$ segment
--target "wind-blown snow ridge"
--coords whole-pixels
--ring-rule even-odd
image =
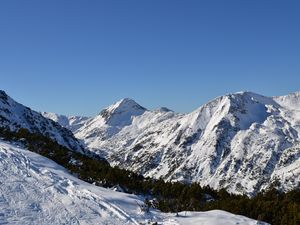
[[[257,222],[242,216],[235,215],[222,211],[214,211],[197,213],[187,212],[185,217],[175,217],[174,214],[166,214],[155,211],[145,214],[141,212],[138,204],[142,204],[142,199],[134,195],[125,194],[102,188],[86,183],[70,175],[65,169],[48,159],[19,147],[0,141],[0,224],[7,224],[42,225],[50,224],[54,225],[67,224],[99,224],[116,225],[123,224],[132,225],[145,224],[151,220],[161,225],[187,225],[191,224],[218,225],[224,224],[229,225],[239,224],[248,225],[255,225]]]
[[[28,107],[21,105],[23,104],[18,103],[8,96],[5,92],[0,90],[0,127],[8,128],[13,131],[19,130],[21,128],[25,128],[32,132],[36,133],[40,133],[56,141],[60,144],[65,146],[73,150],[82,151],[83,148],[78,140],[74,136],[72,132],[67,129],[63,128],[59,123],[54,122],[54,121],[44,117],[39,113],[32,110]]]
[[[106,118],[114,117],[113,109],[118,108],[119,104],[115,104],[107,108],[104,113],[92,118],[78,129],[74,131],[75,136],[85,142],[86,146],[93,151],[105,157],[111,164],[120,166],[151,177],[188,182],[198,182],[202,185],[208,185],[214,188],[225,188],[229,191],[237,193],[245,193],[252,195],[263,189],[267,188],[275,181],[281,181],[279,187],[286,191],[299,186],[300,178],[300,157],[299,153],[300,133],[300,92],[280,97],[268,97],[247,91],[221,96],[211,101],[188,114],[180,114],[167,110],[139,110],[137,114],[132,113],[127,117],[122,117],[117,113],[118,123],[108,123]]]

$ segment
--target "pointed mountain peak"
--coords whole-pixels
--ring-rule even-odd
[[[122,126],[129,125],[132,121],[132,117],[134,116],[138,116],[144,113],[147,109],[141,106],[133,100],[129,98],[124,98],[110,106],[100,112],[100,116],[104,118],[107,124],[113,126]]]
[[[141,111],[143,112],[147,110],[147,109],[143,107],[136,102],[132,99],[128,98],[124,98],[116,102],[103,110],[100,114],[102,114],[103,111],[106,111],[110,113],[115,113],[130,112],[134,113],[136,111]]]
[[[124,98],[120,100],[117,102],[128,103],[133,103],[137,104],[133,99],[129,98]]]
[[[120,100],[109,107],[106,109],[111,109],[115,110],[118,109],[122,110],[131,109],[137,109],[146,111],[147,109],[138,104],[137,102],[130,98],[124,98]]]

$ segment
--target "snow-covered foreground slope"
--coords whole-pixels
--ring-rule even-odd
[[[49,224],[53,225],[60,224],[104,224],[108,225],[131,224],[144,224],[148,221],[158,222],[158,224],[171,225],[187,225],[192,224],[215,225],[225,225],[235,224],[252,225],[257,224],[257,222],[242,216],[235,215],[222,211],[198,212],[182,212],[178,218],[171,214],[166,214],[155,211],[145,214],[141,212],[138,203],[142,204],[141,198],[134,195],[125,194],[102,188],[86,183],[72,176],[63,168],[52,161],[39,155],[0,140],[0,224],[40,224]]]
[[[8,128],[12,131],[16,131],[21,128],[25,128],[34,133],[40,133],[54,140],[60,144],[65,146],[70,149],[79,151],[83,151],[83,148],[78,140],[76,139],[71,131],[63,127],[58,123],[54,122],[51,120],[42,116],[41,114],[15,101],[4,92],[0,90],[0,127]]]
[[[300,92],[280,97],[267,97],[249,92],[240,92],[219,97],[188,114],[178,114],[166,109],[162,109],[151,111],[144,109],[132,100],[123,100],[109,107],[96,117],[90,119],[74,132],[76,137],[84,141],[89,149],[105,157],[111,164],[120,166],[148,176],[170,180],[176,180],[189,182],[194,181],[198,182],[202,185],[208,185],[214,188],[219,188],[223,187],[232,192],[252,194],[269,186],[275,181],[280,181],[283,190],[289,190],[300,185]],[[118,121],[113,123],[109,121]]]

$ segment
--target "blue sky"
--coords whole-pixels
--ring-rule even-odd
[[[163,105],[180,112],[188,112],[217,96],[243,90],[248,90],[267,95],[281,95],[300,90],[300,1],[256,0],[258,1],[222,0],[218,1],[162,0],[111,0],[107,1],[93,0],[49,0],[45,1],[35,0],[2,0],[0,6],[0,87],[15,99],[36,110],[49,111],[65,114],[95,115],[103,108],[124,97],[132,98],[145,107],[152,109]]]

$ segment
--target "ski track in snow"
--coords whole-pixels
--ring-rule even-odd
[[[1,162],[0,166],[1,172],[1,180],[0,193],[6,193],[6,195],[2,194],[0,204],[1,211],[0,218],[1,224],[19,224],[19,221],[23,221],[23,224],[81,224],[83,219],[85,224],[95,224],[99,223],[99,218],[104,218],[103,224],[119,224],[119,222],[113,223],[110,218],[115,218],[115,221],[126,221],[131,224],[139,224],[117,205],[111,204],[107,201],[103,195],[94,194],[86,188],[82,188],[81,181],[72,181],[58,170],[59,166],[53,172],[47,168],[36,166],[34,161],[39,158],[32,153],[19,149],[8,147],[10,145],[1,144]],[[28,158],[23,154],[28,154],[34,156],[33,160]]]
[[[196,224],[211,225],[222,224],[231,225],[235,224],[252,225],[257,224],[256,221],[240,216],[221,211],[197,212],[181,212],[177,218],[172,214],[167,214],[154,210],[146,214],[140,211],[138,204],[142,204],[142,198],[133,195],[117,192],[92,185],[82,181],[69,174],[65,169],[52,161],[39,155],[8,143],[0,141],[0,224],[18,224],[27,225],[49,224],[54,225],[63,224],[67,225],[92,224],[114,225],[125,224],[147,224],[147,221],[156,221],[161,225],[183,225]]]

